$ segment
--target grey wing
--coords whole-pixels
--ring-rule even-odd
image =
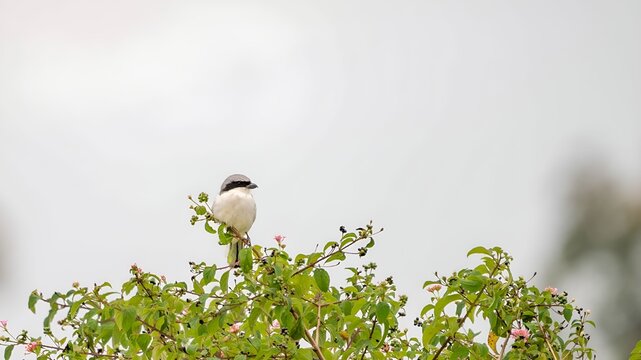
[[[256,203],[254,202],[253,208],[255,209],[253,209],[252,224],[253,224],[256,218],[257,209],[256,207]]]

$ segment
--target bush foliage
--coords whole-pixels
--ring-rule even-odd
[[[29,296],[28,307],[35,313],[36,302],[44,302],[48,307],[41,337],[26,331],[14,332],[6,322],[0,323],[0,344],[7,360],[17,346],[41,359],[61,358],[166,359],[540,359],[594,358],[585,327],[593,324],[588,318],[589,312],[575,305],[566,293],[549,288],[542,290],[510,272],[511,257],[500,248],[475,247],[467,255],[479,258],[478,265],[446,276],[437,275],[424,283],[426,304],[414,320],[415,330],[403,329],[400,319],[406,316],[407,297],[398,294],[392,276],[382,279],[375,278],[376,264],[363,261],[380,231],[370,223],[350,233],[341,227],[336,239],[310,253],[293,255],[286,252],[283,236],[270,246],[248,245],[242,249],[236,267],[190,262],[191,279],[183,281],[171,281],[133,265],[130,270],[131,278],[120,286],[105,283],[87,287],[75,283],[71,289],[46,296],[36,290]],[[216,221],[207,205],[208,196],[203,193],[194,201],[192,224],[204,224],[204,230],[226,247],[234,236],[223,224],[212,226]],[[325,268],[339,265],[348,257],[355,257],[361,265],[346,268],[349,275],[342,283],[332,278]]]

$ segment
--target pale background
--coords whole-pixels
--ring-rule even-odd
[[[436,271],[446,273],[467,264],[464,252],[476,245],[500,245],[513,254],[515,271],[528,276],[538,270],[537,284],[547,287],[546,277],[563,232],[563,202],[572,169],[579,163],[598,161],[631,189],[641,182],[641,1],[354,1],[306,2],[12,1],[0,0],[0,316],[14,328],[39,329],[43,315],[33,316],[26,308],[28,293],[35,288],[45,292],[67,288],[76,280],[85,285],[108,280],[117,283],[127,277],[131,262],[175,280],[188,277],[188,260],[223,263],[224,253],[204,231],[190,227],[187,194],[215,193],[227,174],[245,172],[257,185],[258,217],[251,234],[255,243],[271,244],[274,233],[287,235],[288,251],[311,251],[315,244],[336,238],[339,226],[357,227],[372,219],[385,229],[369,258],[379,263],[379,276],[394,275],[400,292],[410,295],[409,322],[428,298],[420,285]],[[577,294],[578,301],[589,308],[600,284],[577,280],[563,289]],[[606,360],[610,352],[597,331],[594,344]]]

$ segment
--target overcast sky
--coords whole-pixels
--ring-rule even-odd
[[[255,193],[259,213],[251,233],[253,242],[272,246],[274,233],[287,235],[288,251],[312,251],[315,245],[338,237],[338,226],[357,227],[372,219],[385,229],[369,258],[379,263],[379,276],[394,275],[400,292],[410,295],[410,319],[428,298],[420,285],[436,271],[445,273],[466,265],[465,252],[476,245],[500,245],[513,254],[517,274],[546,273],[544,265],[562,235],[562,201],[573,166],[587,159],[597,159],[630,186],[641,180],[641,1],[290,1],[267,2],[57,1],[0,1],[0,263],[4,272],[0,285],[0,318],[8,319],[12,327],[38,328],[42,321],[27,310],[26,299],[33,288],[48,292],[67,288],[76,280],[85,285],[107,280],[117,283],[127,277],[131,262],[175,280],[188,277],[188,260],[224,263],[225,253],[203,230],[190,227],[187,194],[216,193],[223,179],[231,173],[244,173],[260,186]]]

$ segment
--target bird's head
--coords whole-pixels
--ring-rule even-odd
[[[221,186],[220,193],[221,194],[224,192],[237,188],[254,189],[258,187],[256,184],[252,183],[250,179],[246,176],[241,174],[234,174],[227,177],[223,182]]]

